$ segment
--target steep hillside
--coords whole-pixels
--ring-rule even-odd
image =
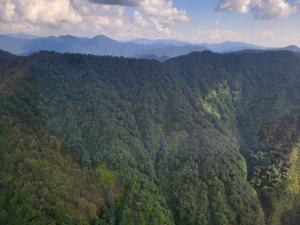
[[[299,164],[300,94],[298,90],[300,85],[300,56],[289,51],[256,53],[216,54],[209,52],[195,53],[169,60],[164,63],[148,60],[89,56],[43,52],[24,57],[11,57],[0,53],[0,149],[0,224],[34,224],[169,225],[263,225],[296,224],[299,217]]]
[[[300,124],[299,112],[300,108],[299,79],[300,68],[299,55],[285,51],[279,52],[241,53],[222,55],[208,54],[192,55],[169,61],[170,66],[180,72],[184,77],[188,77],[189,81],[193,88],[198,89],[207,88],[209,93],[215,90],[212,100],[216,105],[208,111],[216,114],[224,104],[220,104],[217,96],[224,95],[221,87],[225,84],[234,94],[229,97],[237,100],[234,107],[238,124],[240,145],[239,147],[247,162],[248,174],[248,180],[256,190],[265,214],[267,224],[279,224],[284,211],[297,205],[299,201],[299,160],[298,151]],[[215,71],[208,77],[199,76],[201,70],[208,71]],[[212,82],[214,76],[218,77],[218,83]],[[200,64],[207,64],[204,68],[199,67]]]

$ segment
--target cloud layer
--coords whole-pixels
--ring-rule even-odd
[[[50,33],[74,33],[75,30],[78,34],[90,34],[90,35],[102,33],[118,37],[143,36],[152,36],[159,34],[159,37],[167,37],[171,32],[170,27],[175,23],[187,21],[188,17],[185,11],[177,9],[170,0],[50,0],[0,0],[0,33],[13,32]]]
[[[154,38],[185,38],[202,40],[206,39],[218,41],[236,39],[240,38],[238,32],[230,27],[217,27],[207,24],[204,25],[205,29],[198,34],[196,24],[192,22],[188,27],[194,27],[188,31],[182,32],[178,28],[177,24],[190,20],[186,11],[175,7],[172,0],[0,0],[0,33],[17,33],[22,32],[43,35],[58,35],[62,34],[89,35],[103,34],[122,39],[141,37]],[[244,14],[251,13],[256,19],[269,19],[281,17],[286,17],[295,12],[300,3],[300,0],[218,0],[217,11],[236,12]],[[201,21],[193,21],[197,23],[201,24]],[[199,6],[204,3],[199,1]]]
[[[252,12],[257,19],[270,19],[280,17],[285,17],[296,11],[296,6],[297,4],[294,0],[292,3],[286,0],[220,0],[220,1],[217,7],[217,10],[230,12],[234,12],[245,13]]]

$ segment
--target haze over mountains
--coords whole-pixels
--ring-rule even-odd
[[[187,54],[191,52],[208,50],[219,53],[223,53],[246,50],[263,50],[268,48],[260,46],[239,42],[229,42],[231,41],[215,44],[210,44],[206,43],[200,44],[196,44],[174,40],[163,39],[159,40],[137,39],[125,42],[117,41],[103,35],[99,35],[92,38],[85,38],[68,35],[64,36],[37,37],[20,33],[22,34],[0,35],[0,49],[19,55],[27,55],[34,52],[45,50],[60,52],[77,53],[99,55],[121,56],[143,58],[151,58],[160,60],[164,60],[168,58]],[[281,49],[284,49],[299,52],[299,48],[295,46]]]

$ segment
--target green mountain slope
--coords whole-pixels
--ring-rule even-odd
[[[147,60],[62,54],[43,52],[25,57],[11,57],[1,53],[0,72],[0,224],[52,224],[151,225],[230,225],[296,224],[299,213],[299,162],[300,56],[293,52],[276,52],[216,54],[210,52],[196,53],[172,59],[164,63]]]

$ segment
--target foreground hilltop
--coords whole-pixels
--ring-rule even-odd
[[[240,225],[287,224],[296,225],[300,215],[299,185],[300,163],[299,153],[300,117],[300,55],[285,51],[220,54],[205,51],[175,58],[162,63],[152,60],[89,56],[43,52],[24,57],[16,57],[4,52],[0,52],[0,205],[0,224],[38,224],[165,225],[224,225],[231,224]]]

